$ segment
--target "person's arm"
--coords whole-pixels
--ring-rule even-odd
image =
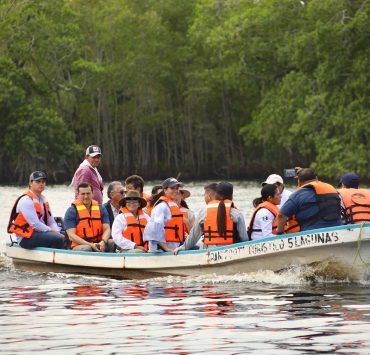
[[[78,236],[75,232],[76,230],[76,228],[70,228],[66,230],[68,236],[71,241],[76,243],[80,245],[88,245],[93,248],[92,249],[96,251],[100,251],[99,247],[94,243],[91,243]]]
[[[153,208],[151,218],[144,229],[143,238],[144,241],[148,241],[165,242],[165,231],[164,227],[171,215],[170,209],[166,203],[163,202]]]
[[[22,213],[28,224],[36,231],[43,232],[47,232],[52,230],[52,228],[51,228],[41,221],[38,216],[35,209],[34,202],[28,196],[24,196],[19,200],[17,208],[17,211]]]
[[[195,246],[200,239],[203,234],[203,230],[202,226],[204,223],[205,218],[206,214],[206,208],[200,210],[197,217],[196,218],[192,228],[189,233],[189,234],[182,245],[178,247],[174,250],[174,254],[177,255],[179,251],[183,250],[187,250]]]
[[[134,249],[136,244],[132,241],[124,237],[123,238],[122,231],[123,231],[127,228],[127,224],[126,220],[122,214],[119,214],[114,220],[112,227],[112,237],[114,241],[117,246],[123,249]]]
[[[110,231],[110,224],[108,223],[104,223],[103,226],[103,230],[102,239],[99,243],[100,247],[100,251],[104,252],[106,248],[106,246],[110,237],[111,232]]]
[[[288,219],[289,218],[281,213],[279,213],[277,219],[277,224],[278,222],[277,229],[277,230],[276,234],[282,234],[284,233],[284,229]]]

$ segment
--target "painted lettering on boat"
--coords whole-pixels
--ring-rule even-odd
[[[330,244],[335,243],[339,241],[338,233],[335,231],[331,232],[314,233],[305,235],[281,239],[276,239],[269,241],[252,244],[247,246],[243,246],[217,251],[210,251],[208,255],[208,262],[212,264],[236,259],[241,255],[248,255],[252,256],[261,255],[268,253],[281,251],[310,246]]]

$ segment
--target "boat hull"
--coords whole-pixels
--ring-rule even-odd
[[[77,252],[44,248],[37,248],[33,250],[26,250],[16,246],[7,246],[7,256],[11,257],[15,266],[25,269],[41,271],[68,272],[102,275],[128,279],[142,279],[167,275],[188,276],[197,276],[209,274],[230,275],[266,270],[279,271],[283,269],[308,265],[313,266],[325,277],[353,280],[364,280],[369,276],[370,256],[370,222],[361,226],[357,225],[343,226],[316,230],[308,232],[269,238],[263,240],[246,242],[207,250],[191,251],[184,251],[175,256],[169,253],[149,254],[125,254]]]

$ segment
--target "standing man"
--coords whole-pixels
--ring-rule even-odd
[[[26,249],[31,249],[37,247],[43,247],[59,249],[63,249],[64,243],[64,236],[59,232],[60,230],[50,210],[49,205],[46,199],[42,194],[46,186],[47,176],[43,171],[35,171],[30,175],[29,182],[29,189],[17,199],[12,209],[7,232],[16,234],[17,241],[20,246]]]
[[[76,171],[72,180],[72,185],[75,191],[75,198],[77,198],[77,188],[82,182],[87,183],[91,185],[94,191],[93,198],[95,200],[101,205],[103,201],[103,181],[101,176],[97,168],[100,164],[102,155],[101,148],[95,145],[90,145],[86,150],[85,156],[85,160],[81,163],[79,167]]]
[[[113,181],[108,185],[107,194],[109,200],[104,204],[103,205],[106,209],[108,213],[110,222],[110,228],[112,228],[113,222],[115,218],[120,212],[120,202],[125,196],[125,191],[124,187],[121,182],[117,181]]]
[[[77,188],[77,198],[67,210],[64,219],[65,228],[68,236],[72,243],[71,246],[73,250],[78,251],[112,252],[114,249],[114,244],[113,240],[110,240],[110,230],[108,213],[105,208],[92,198],[93,194],[93,190],[90,184],[86,183],[81,183]]]
[[[277,186],[281,196],[281,200],[280,204],[276,207],[281,208],[288,199],[292,192],[286,189],[284,183],[284,182],[281,176],[277,174],[272,174],[267,177],[266,181],[262,182],[262,186],[269,184],[275,185]]]

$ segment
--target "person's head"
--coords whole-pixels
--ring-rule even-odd
[[[206,185],[204,188],[204,200],[207,205],[210,201],[217,199],[216,198],[216,194],[217,194],[216,190],[217,186],[217,183],[213,183]]]
[[[279,189],[279,190],[281,194],[284,189],[284,182],[281,176],[277,174],[272,174],[267,177],[267,179],[260,185],[264,186],[267,184],[272,184],[276,185]]]
[[[227,200],[232,200],[233,198],[233,186],[230,182],[222,181],[223,182],[219,182],[216,187],[216,191],[220,198],[220,199],[224,200],[229,199]]]
[[[143,178],[141,176],[135,175],[131,175],[133,176],[130,176],[125,180],[126,190],[132,190],[137,191],[141,193],[143,192],[144,184],[145,183]]]
[[[155,195],[159,193],[163,190],[161,185],[154,185],[151,191],[152,196],[153,195]]]
[[[338,187],[345,188],[353,188],[357,189],[359,188],[360,178],[359,176],[353,173],[346,173],[344,174],[343,174],[340,180]]]
[[[113,204],[117,204],[118,205],[120,200],[124,197],[125,197],[125,191],[124,187],[121,182],[117,181],[113,181],[108,185],[107,192],[108,199],[111,200]]]
[[[88,183],[82,182],[84,183],[80,183],[77,187],[77,199],[81,202],[86,206],[88,207],[91,205],[93,198],[93,187]]]
[[[255,208],[256,207],[261,203],[266,201],[271,203],[275,205],[279,205],[281,201],[281,196],[279,188],[276,184],[266,184],[262,187],[261,192],[261,196],[253,200],[253,204]]]
[[[300,186],[304,184],[309,182],[318,180],[317,176],[313,170],[309,168],[302,168],[301,170],[297,172],[298,181],[298,185]]]
[[[190,197],[191,194],[190,191],[183,189],[180,188],[179,191],[179,193],[180,194],[176,195],[175,200],[178,205],[184,207],[188,208],[188,206],[186,202],[185,201],[186,198]]]
[[[47,180],[47,175],[45,172],[41,171],[36,171],[32,172],[29,178],[29,186],[30,190],[36,194],[40,194],[44,191]]]
[[[145,207],[147,203],[145,199],[141,197],[139,191],[129,190],[124,198],[120,200],[120,203],[119,203],[121,207],[127,207],[128,210],[132,213],[136,214],[139,208],[140,209],[141,209]]]
[[[172,177],[170,178],[168,178],[162,182],[162,186],[164,194],[164,196],[175,200],[177,196],[179,193],[180,187],[182,187],[184,185],[176,179]]]
[[[91,164],[91,166],[95,167],[99,166],[99,165],[101,161],[102,151],[101,153],[101,148],[95,145],[90,145],[92,146],[87,147],[85,155],[85,159]]]

